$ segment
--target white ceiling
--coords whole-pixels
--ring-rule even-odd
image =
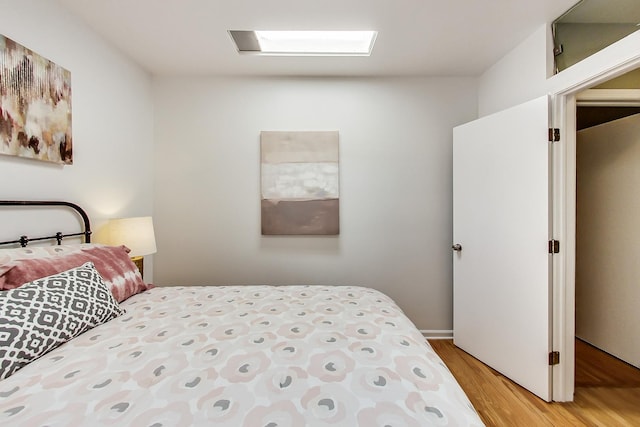
[[[549,23],[575,4],[577,0],[57,0],[108,41],[153,74],[164,75],[371,76],[477,76],[542,25]],[[378,30],[378,36],[372,55],[368,57],[267,57],[238,54],[227,32],[231,29],[240,30],[349,30]]]

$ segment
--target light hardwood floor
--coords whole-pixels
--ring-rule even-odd
[[[601,426],[605,427],[620,426],[640,426],[640,370],[596,349],[580,340],[576,340],[576,385],[574,403],[546,403],[537,397],[453,345],[452,340],[429,340],[430,344],[448,366],[466,393],[487,426]]]

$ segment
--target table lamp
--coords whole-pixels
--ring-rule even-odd
[[[108,225],[109,229],[110,241],[111,245],[124,245],[132,251],[128,254],[138,268],[143,278],[143,257],[157,252],[152,217],[148,216],[146,217],[135,217],[129,218],[111,219]]]

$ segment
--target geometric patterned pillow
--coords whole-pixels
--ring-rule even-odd
[[[79,267],[51,276],[45,277],[8,291],[0,291],[0,380],[8,377],[27,364],[82,333],[123,314],[125,310],[121,309],[92,263],[88,262]]]

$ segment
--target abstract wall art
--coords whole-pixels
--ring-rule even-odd
[[[24,157],[63,164],[72,164],[71,93],[71,77],[70,72],[12,40],[0,35],[0,154]]]
[[[282,132],[277,131],[262,131],[261,136],[261,223],[263,235],[338,235],[340,230],[339,223],[339,136],[337,131]]]

